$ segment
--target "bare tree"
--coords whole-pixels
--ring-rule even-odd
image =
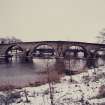
[[[51,80],[49,67],[49,59],[47,59],[47,63],[46,67],[48,78],[47,77],[49,88],[49,92],[51,105],[55,105],[54,102],[54,94],[53,81]]]
[[[95,38],[97,38],[97,42],[103,44],[105,44],[105,28],[101,30],[103,31],[100,32],[100,35]]]

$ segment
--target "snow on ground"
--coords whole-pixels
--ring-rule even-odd
[[[94,70],[95,69],[88,70],[88,72],[86,72],[79,74],[74,75],[71,77],[72,76],[66,76],[62,77],[59,83],[53,83],[53,85],[51,87],[53,95],[53,103],[55,104],[51,104],[50,94],[49,90],[49,84],[41,85],[43,86],[33,87],[28,87],[18,90],[14,90],[18,92],[21,91],[21,97],[17,100],[16,100],[10,105],[105,105],[105,90],[104,88],[103,93],[101,92],[100,94],[100,88],[105,85],[105,66],[98,68]],[[0,94],[6,94],[2,92],[1,92]],[[26,102],[27,99],[30,102]],[[4,105],[2,104],[0,104],[0,105]],[[71,80],[72,77],[72,81]]]

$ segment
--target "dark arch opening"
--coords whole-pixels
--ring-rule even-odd
[[[31,54],[33,57],[44,58],[50,58],[55,56],[55,51],[53,47],[49,45],[45,44],[41,44],[37,46],[36,46],[31,53]]]
[[[97,49],[94,53],[95,63],[97,67],[102,66],[105,64],[105,48],[101,48]]]
[[[83,47],[75,45],[71,46],[67,49],[64,51],[64,58],[87,58],[88,54],[86,49]]]
[[[6,62],[16,62],[20,61],[21,58],[23,54],[23,50],[20,46],[16,45],[12,45],[6,49],[5,53],[6,59],[5,58]]]
[[[96,57],[101,57],[105,58],[105,48],[100,48],[96,50],[95,53],[95,57],[98,58]]]

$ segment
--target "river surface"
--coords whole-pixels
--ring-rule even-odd
[[[33,59],[33,63],[21,63],[17,62],[7,63],[9,64],[4,63],[0,64],[0,86],[3,85],[12,85],[21,86],[25,86],[29,84],[40,83],[46,83],[48,80],[49,77],[51,80],[59,80],[59,78],[63,75],[65,75],[65,71],[67,70],[78,71],[84,71],[88,69],[86,64],[87,64],[85,59],[77,59],[65,60],[47,59]],[[104,65],[104,60],[100,58],[100,59],[97,60],[96,64],[99,65]]]

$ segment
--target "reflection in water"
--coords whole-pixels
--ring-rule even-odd
[[[54,70],[55,69],[54,64],[55,66],[56,60],[54,59],[33,59],[33,64],[35,65],[36,71],[40,71],[41,72],[46,71],[47,67],[48,64],[48,68],[51,70]]]
[[[70,60],[65,60],[65,70],[73,71],[71,72],[73,73],[77,73],[81,72],[86,69],[86,59],[68,59]]]
[[[58,73],[61,71],[59,69],[55,70],[56,66],[55,63],[56,65],[56,60],[54,59],[33,59],[33,63],[16,63],[16,62],[5,64],[0,64],[0,85],[3,85],[8,84],[17,85],[21,86],[28,85],[28,83],[32,83],[39,82],[43,83],[47,82],[47,70],[51,71],[50,72],[49,74],[51,79],[53,80],[56,79],[54,80],[58,79],[59,75],[58,77]]]
[[[96,64],[99,68],[99,66],[104,66],[105,62],[105,59],[101,58],[103,57],[100,57],[96,60]]]
[[[47,82],[47,79],[48,75],[47,70],[51,71],[50,72],[50,74],[49,74],[51,79],[54,80],[59,79],[59,76],[60,78],[63,73],[64,75],[64,70],[69,70],[69,69],[75,72],[77,71],[81,71],[80,72],[86,69],[87,67],[87,63],[86,59],[72,59],[68,60],[64,59],[66,60],[54,59],[33,59],[33,63],[15,63],[17,62],[6,64],[0,64],[0,85],[2,85],[9,84],[22,86],[27,85],[30,83],[40,82],[43,83]],[[105,61],[105,60],[104,60],[100,58],[98,58],[96,64],[99,65],[103,65]]]

